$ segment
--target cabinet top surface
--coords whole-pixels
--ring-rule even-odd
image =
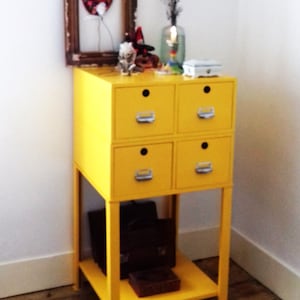
[[[229,76],[211,77],[207,77],[193,78],[185,76],[179,75],[163,75],[157,74],[152,70],[146,70],[142,73],[135,73],[130,76],[125,75],[121,75],[119,71],[117,71],[115,67],[90,67],[86,68],[75,68],[75,72],[86,72],[92,75],[97,77],[105,82],[110,84],[123,86],[124,85],[133,85],[147,83],[151,82],[151,84],[178,84],[190,82],[191,83],[203,83],[224,82],[228,81],[235,82],[235,78]]]

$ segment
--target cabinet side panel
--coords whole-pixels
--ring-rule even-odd
[[[111,91],[110,86],[85,71],[76,68],[74,71],[74,160],[80,170],[84,175],[93,185],[103,197],[109,197],[110,193],[111,177],[111,149],[109,141],[111,138],[111,106]]]
[[[232,111],[232,132],[231,157],[231,163],[230,161],[231,170],[230,168],[231,175],[230,175],[233,180],[234,161],[235,142],[235,138],[236,122],[236,114],[237,90],[237,80],[235,79],[233,79],[233,92]]]
[[[88,124],[91,127],[98,131],[99,138],[110,142],[112,138],[112,88],[111,84],[88,72],[80,69],[74,69],[74,117],[76,122]]]

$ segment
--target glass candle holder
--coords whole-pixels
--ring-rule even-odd
[[[165,27],[164,27],[162,31],[161,42],[161,51],[160,58],[162,63],[164,64],[168,64],[168,62],[176,60],[179,66],[182,66],[183,63],[185,58],[185,34],[184,29],[180,26],[174,25],[170,25]]]

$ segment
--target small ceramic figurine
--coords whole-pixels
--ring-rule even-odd
[[[131,74],[134,70],[136,67],[135,61],[136,57],[136,51],[133,47],[132,43],[130,42],[124,42],[120,44],[119,55],[119,62],[118,67],[120,70],[121,74],[126,75],[131,75]]]

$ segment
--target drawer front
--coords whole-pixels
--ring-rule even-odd
[[[115,126],[115,138],[119,139],[149,136],[163,135],[172,134],[174,129],[174,86],[156,86],[154,87],[143,87],[123,88],[119,88],[116,90],[115,113],[115,118],[114,122]]]
[[[131,195],[143,195],[147,196],[147,192],[152,194],[156,192],[169,190],[171,186],[172,155],[173,147],[172,143],[164,143],[162,144],[157,144],[127,147],[121,147],[114,150],[113,182],[113,194],[118,197],[123,196],[129,196],[129,200]]]
[[[230,137],[223,137],[221,138],[212,138],[178,142],[177,147],[176,185],[177,188],[201,187],[202,186],[221,183],[228,183],[231,179],[232,143]]]
[[[233,109],[233,83],[227,83],[199,84],[188,84],[180,86],[178,90],[179,96],[179,112],[178,131],[182,133],[191,132],[201,132],[227,129],[231,129],[233,125],[232,117]]]

